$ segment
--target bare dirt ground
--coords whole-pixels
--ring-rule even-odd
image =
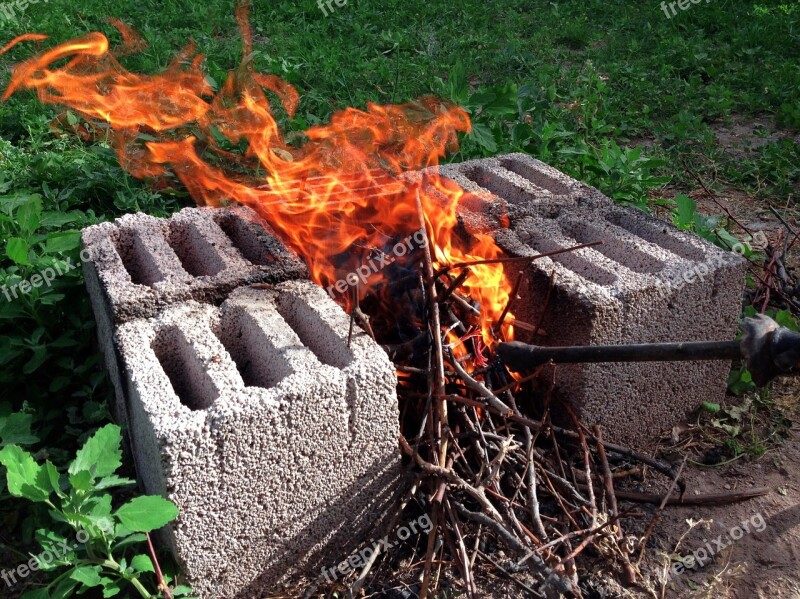
[[[709,598],[800,598],[800,444],[800,425],[791,424],[782,443],[773,446],[757,458],[744,457],[722,466],[689,465],[683,472],[689,494],[710,494],[739,491],[755,487],[766,487],[770,492],[765,496],[731,505],[667,508],[653,537],[649,563],[657,596],[682,599]],[[775,409],[791,420],[796,420],[799,386],[797,381],[786,380],[775,383],[772,395],[775,400]],[[680,428],[684,439],[697,434],[696,425]],[[673,565],[681,561],[694,567],[681,569]],[[704,563],[693,563],[686,556],[693,556]],[[669,580],[663,575],[669,571]]]
[[[771,116],[753,117],[748,117],[740,115],[732,115],[727,122],[720,121],[710,126],[714,131],[717,145],[729,154],[735,157],[744,157],[750,155],[754,150],[768,144],[777,142],[783,138],[792,138],[796,143],[800,143],[800,135],[783,129],[776,128]]]

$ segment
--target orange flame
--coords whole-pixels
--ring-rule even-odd
[[[110,21],[123,35],[124,44],[111,53],[107,37],[97,31],[46,50],[17,66],[2,99],[24,89],[34,89],[42,102],[67,106],[98,128],[106,127],[121,165],[135,176],[162,179],[177,177],[198,204],[216,206],[231,200],[251,208],[267,220],[291,247],[306,259],[314,281],[330,288],[353,272],[367,254],[382,250],[419,229],[418,194],[422,205],[435,267],[502,256],[501,252],[489,235],[476,235],[467,240],[456,234],[458,204],[466,194],[457,185],[432,173],[413,185],[399,176],[405,171],[435,166],[447,151],[457,147],[457,132],[470,132],[471,124],[464,110],[429,97],[405,105],[367,105],[366,111],[349,108],[333,114],[330,124],[308,128],[301,146],[288,145],[277,124],[268,94],[274,94],[287,115],[293,118],[300,96],[293,86],[273,75],[256,72],[249,61],[251,42],[246,6],[236,10],[243,36],[244,60],[216,92],[201,70],[203,58],[190,46],[177,56],[163,73],[142,76],[125,70],[115,58],[141,49],[145,45],[136,33],[118,21]],[[500,264],[472,266],[461,290],[480,303],[484,342],[494,343],[492,329],[508,300],[510,287]],[[361,296],[384,279],[385,273],[371,270],[359,290]],[[39,40],[47,37],[29,33],[10,42],[3,51],[24,40]],[[244,154],[225,148],[246,147]],[[511,336],[511,325],[504,325],[504,334]]]

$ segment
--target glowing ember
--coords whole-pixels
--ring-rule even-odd
[[[451,181],[432,175],[418,185],[397,178],[404,171],[432,166],[457,145],[457,133],[470,131],[469,117],[462,109],[429,97],[404,105],[368,105],[365,111],[349,108],[334,114],[329,125],[308,128],[301,146],[288,145],[277,124],[268,94],[272,92],[290,118],[299,104],[299,92],[276,76],[256,72],[247,58],[252,51],[246,6],[237,10],[245,59],[216,92],[201,71],[202,58],[191,46],[178,55],[162,74],[136,75],[123,68],[116,57],[142,49],[145,43],[132,31],[118,21],[111,21],[123,34],[124,45],[112,52],[105,35],[94,32],[44,51],[16,67],[3,99],[22,89],[34,89],[43,103],[64,105],[83,116],[95,131],[106,129],[122,166],[137,177],[157,179],[179,178],[199,205],[216,206],[231,200],[256,210],[307,261],[314,281],[326,287],[356,269],[371,253],[393,245],[420,227],[416,199],[419,192],[436,267],[502,256],[490,235],[478,235],[466,240],[455,234],[457,206],[466,193]],[[491,327],[505,308],[511,288],[500,264],[475,265],[459,289],[480,303],[483,342],[494,343]],[[361,298],[385,279],[385,271],[371,272],[367,285],[359,288]],[[27,34],[10,42],[0,53],[22,41],[41,40],[47,36]],[[224,149],[228,145],[246,148],[244,155]],[[511,325],[503,324],[504,337],[511,337]],[[479,348],[480,339],[469,342]],[[514,322],[510,314],[503,323]]]

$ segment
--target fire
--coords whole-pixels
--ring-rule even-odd
[[[275,76],[255,71],[248,58],[252,51],[246,6],[236,10],[243,38],[244,61],[216,91],[202,72],[203,57],[190,45],[160,74],[144,75],[128,72],[116,58],[145,47],[136,33],[118,21],[111,22],[123,35],[123,46],[112,51],[105,35],[93,32],[39,53],[16,67],[2,99],[24,89],[34,89],[42,103],[63,105],[84,117],[91,129],[109,137],[122,166],[136,177],[167,181],[176,176],[200,206],[215,206],[232,201],[249,207],[266,219],[291,247],[306,259],[313,279],[325,288],[356,270],[363,261],[420,229],[418,193],[435,268],[503,256],[489,235],[475,235],[468,239],[457,233],[457,209],[466,192],[434,173],[413,184],[400,176],[406,171],[435,166],[447,152],[457,147],[457,132],[470,132],[469,116],[460,108],[429,97],[405,105],[367,105],[366,110],[350,108],[334,113],[329,124],[308,128],[302,144],[289,144],[276,122],[276,105],[292,118],[301,97],[292,86]],[[494,343],[498,334],[511,337],[511,325],[503,324],[503,331],[492,331],[508,300],[511,288],[500,263],[472,266],[459,291],[477,301],[481,309],[480,322],[484,343]],[[384,271],[376,271],[357,289],[360,297],[388,282]],[[11,41],[0,53],[23,41],[46,39],[40,34],[27,34]],[[232,151],[233,147],[246,148],[243,153]],[[453,269],[453,278],[462,271]]]

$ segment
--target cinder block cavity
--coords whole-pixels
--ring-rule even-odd
[[[180,518],[168,531],[168,541],[201,598],[255,597],[295,570],[339,563],[383,514],[397,488],[400,464],[397,443],[399,424],[394,368],[382,350],[364,333],[357,329],[348,348],[349,318],[320,288],[307,281],[289,281],[268,289],[238,288],[219,308],[190,301],[169,307],[150,319],[135,319],[119,326],[117,334],[130,410],[130,431],[139,472],[147,492],[164,494],[181,507]]]
[[[517,338],[544,346],[638,343],[732,339],[736,333],[745,267],[745,260],[634,209],[608,205],[596,207],[561,206],[556,209],[512,217],[510,229],[495,232],[499,244],[511,255],[532,255],[598,240],[604,244],[534,261],[527,269],[519,296],[510,309],[517,319],[529,323],[541,322],[546,335],[531,336],[519,329]],[[705,400],[722,401],[729,363],[722,361],[684,362],[573,364],[556,366],[557,395],[579,407],[585,422],[602,424],[611,440],[644,447]],[[552,283],[553,290],[548,304],[547,294]]]
[[[88,292],[109,311],[114,321],[123,322],[130,319],[150,317],[167,305],[188,299],[218,303],[233,289],[245,284],[257,282],[275,283],[292,278],[304,277],[308,274],[302,262],[280,242],[268,226],[249,210],[186,208],[166,220],[142,214],[128,214],[112,223],[104,223],[82,230],[82,243],[92,256],[92,261],[86,264]]]
[[[509,154],[501,157],[467,161],[456,164],[450,164],[439,167],[439,174],[456,182],[466,191],[488,200],[494,206],[500,205],[512,212],[539,206],[567,206],[598,203],[607,205],[611,202],[596,190],[525,154]]]
[[[82,243],[91,259],[84,263],[84,275],[98,327],[98,336],[117,400],[111,411],[119,422],[126,423],[119,360],[113,341],[115,325],[136,318],[148,318],[169,305],[190,299],[219,304],[234,288],[251,283],[275,283],[308,275],[305,266],[274,234],[267,224],[245,208],[217,209],[186,208],[167,220],[141,214],[125,215],[116,221],[99,224],[82,230]]]

